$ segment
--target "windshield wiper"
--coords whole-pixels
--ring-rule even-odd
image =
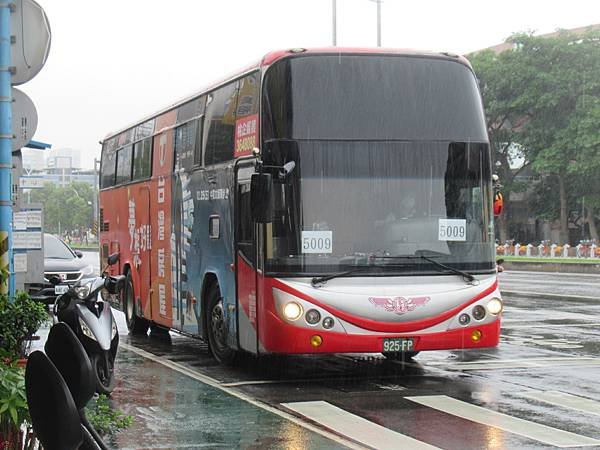
[[[450,272],[454,274],[462,276],[464,281],[469,283],[473,283],[476,279],[473,275],[469,273],[450,266],[448,266],[437,261],[432,258],[437,256],[430,257],[423,255],[404,255],[386,256],[382,256],[372,255],[371,258],[374,259],[415,259],[420,259],[425,260],[431,263],[435,266]]]
[[[368,270],[375,267],[377,268],[395,266],[400,266],[405,267],[413,265],[409,263],[405,264],[386,264],[385,266],[377,265],[371,263],[367,265],[356,266],[353,268],[346,271],[331,274],[312,278],[311,283],[312,287],[317,287],[322,284],[326,282],[335,278],[343,277],[359,272]],[[372,259],[371,255],[369,258]]]

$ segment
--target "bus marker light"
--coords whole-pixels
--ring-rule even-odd
[[[477,342],[481,340],[482,336],[482,332],[479,330],[473,330],[471,334],[471,338],[473,342]]]
[[[313,335],[310,340],[311,345],[316,348],[317,347],[318,347],[322,344],[323,340],[321,336],[317,335]]]
[[[492,298],[487,304],[487,308],[491,315],[496,315],[503,311],[503,306],[502,301],[498,298]]]
[[[294,302],[290,302],[285,305],[283,312],[286,319],[294,321],[298,319],[302,314],[302,308],[298,303]]]

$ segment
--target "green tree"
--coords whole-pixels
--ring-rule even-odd
[[[527,103],[528,119],[520,134],[520,140],[526,146],[537,150],[533,167],[543,174],[554,175],[558,181],[560,236],[561,242],[568,242],[569,194],[569,184],[573,187],[575,183],[569,183],[570,176],[584,177],[594,184],[600,164],[598,129],[598,121],[593,121],[598,115],[600,92],[600,31],[594,31],[578,37],[566,32],[547,38],[521,34],[511,38],[524,62],[534,70],[534,75],[526,87],[530,94]]]
[[[596,208],[600,205],[598,179],[600,164],[600,137],[598,131],[600,110],[600,30],[594,30],[582,35],[574,35],[566,32],[550,37],[537,37],[530,34],[517,34],[508,39],[514,48],[498,54],[489,51],[476,54],[471,59],[476,72],[479,76],[488,120],[488,128],[498,172],[504,186],[508,209],[506,216],[500,223],[501,239],[505,238],[508,228],[506,220],[510,220],[510,193],[521,190],[525,187],[515,183],[515,176],[528,165],[544,176],[551,176],[555,182],[558,195],[558,218],[561,224],[560,241],[568,242],[568,215],[575,205],[569,199],[583,198],[580,194],[587,191],[585,218],[593,235],[597,236],[594,220]],[[542,208],[545,217],[552,217],[556,206],[552,195],[539,197],[542,203],[535,206],[538,211]],[[515,155],[523,159],[523,165],[516,169],[510,165]],[[576,192],[583,187],[584,192]]]
[[[44,219],[45,231],[54,233],[91,228],[93,219],[92,214],[92,205],[93,189],[88,183],[82,182],[73,182],[72,184],[62,187],[50,183],[45,184],[43,188],[33,191],[31,198],[33,202],[41,202],[44,206]]]
[[[535,156],[533,150],[520,144],[519,131],[527,118],[528,108],[527,92],[522,89],[532,77],[531,68],[527,66],[517,52],[506,51],[499,54],[490,50],[486,50],[470,56],[470,60],[479,80],[486,114],[486,121],[492,152],[493,169],[500,178],[505,204],[505,210],[497,221],[500,240],[503,242],[509,238],[509,223],[511,216],[511,204],[510,199],[511,193],[522,191],[527,187],[516,181],[518,175],[530,165]]]

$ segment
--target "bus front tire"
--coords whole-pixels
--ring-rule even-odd
[[[125,314],[126,322],[130,335],[143,335],[147,334],[149,323],[146,319],[138,317],[135,312],[135,297],[132,279],[131,272],[127,272],[125,284],[123,291],[123,310]]]
[[[207,293],[207,326],[209,346],[213,357],[219,362],[225,364],[234,364],[237,354],[235,350],[229,347],[227,343],[227,327],[225,321],[223,302],[219,287],[216,283],[210,286]]]

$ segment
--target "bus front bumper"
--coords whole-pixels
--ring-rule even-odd
[[[260,339],[263,349],[268,353],[295,354],[356,353],[380,353],[384,351],[383,344],[385,339],[395,338],[412,339],[411,351],[475,349],[479,348],[494,347],[498,345],[500,334],[500,317],[493,322],[478,326],[474,325],[440,332],[418,334],[420,332],[396,334],[353,334],[309,329],[290,325],[271,313],[268,318],[269,328],[265,333],[260,333]]]

